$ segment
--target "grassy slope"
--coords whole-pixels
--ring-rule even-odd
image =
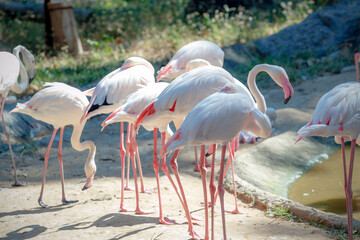
[[[247,10],[242,8],[230,9],[226,5],[222,11],[216,11],[214,15],[193,13],[185,16],[184,9],[187,0],[153,1],[155,0],[136,1],[100,1],[90,0],[86,1],[72,0],[74,6],[91,9],[96,13],[91,22],[77,24],[85,52],[85,55],[74,57],[67,53],[66,48],[52,56],[44,53],[45,48],[44,41],[43,24],[22,19],[10,19],[0,12],[1,49],[9,51],[16,45],[21,44],[29,48],[36,56],[36,64],[37,76],[34,84],[40,85],[47,81],[61,81],[77,86],[97,80],[112,70],[120,66],[123,60],[130,56],[135,55],[143,57],[154,63],[156,68],[167,61],[180,47],[189,42],[200,39],[206,39],[217,43],[222,46],[227,46],[238,43],[242,43],[277,32],[287,26],[300,22],[315,10],[325,5],[327,1],[282,1],[273,8],[261,9],[254,8]],[[239,68],[237,74],[243,79],[254,64],[264,62],[277,64],[282,66],[288,71],[290,78],[295,79],[307,78],[328,71],[337,71],[344,65],[348,64],[350,60],[346,58],[340,58],[336,61],[325,59],[320,61],[308,56],[296,60],[288,59],[275,62],[271,59],[260,59],[255,56],[249,64]]]

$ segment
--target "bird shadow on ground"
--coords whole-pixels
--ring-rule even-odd
[[[7,233],[7,236],[4,238],[2,239],[12,239],[10,240],[19,239],[28,239],[33,238],[37,236],[46,231],[47,228],[44,227],[39,225],[28,225],[30,226],[25,226],[18,229],[14,231]]]
[[[120,239],[136,234],[141,231],[147,230],[155,227],[156,226],[141,227],[142,224],[151,224],[159,222],[157,217],[144,216],[136,215],[129,215],[121,213],[112,213],[103,216],[91,223],[90,221],[86,222],[79,222],[72,224],[63,226],[57,230],[60,231],[66,231],[71,230],[88,229],[94,227],[100,228],[113,227],[121,229],[121,227],[139,226],[140,228],[130,232],[122,233],[110,239]]]
[[[8,216],[13,216],[31,214],[41,214],[49,212],[55,212],[60,211],[66,209],[72,208],[75,205],[65,205],[61,204],[56,206],[51,206],[47,208],[42,208],[40,207],[34,208],[27,210],[19,210],[11,212],[6,212],[0,213],[0,218],[2,218]]]

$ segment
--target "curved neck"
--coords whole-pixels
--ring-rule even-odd
[[[73,132],[72,131],[71,141],[70,139],[73,148],[78,151],[82,151],[88,149],[89,149],[89,152],[87,160],[85,164],[86,166],[95,165],[95,159],[96,147],[93,141],[86,141],[80,142],[80,140],[81,134],[85,125],[86,121],[83,121],[82,123],[78,125],[74,125]]]
[[[19,61],[20,65],[20,76],[21,80],[19,84],[18,80],[15,85],[12,87],[12,91],[19,94],[20,93],[21,93],[27,88],[28,84],[28,75],[25,67],[20,58],[20,52],[22,51],[22,47],[18,47],[14,48],[13,54],[16,56]]]
[[[263,71],[267,72],[268,68],[268,66],[264,64],[260,64],[262,65],[256,65],[249,73],[247,81],[248,86],[250,91],[254,97],[256,101],[257,105],[257,107],[261,112],[265,114],[267,109],[266,104],[264,97],[259,90],[256,84],[256,77],[259,72]]]

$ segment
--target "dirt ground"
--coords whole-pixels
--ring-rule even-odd
[[[27,184],[25,187],[11,187],[13,175],[9,153],[5,152],[0,155],[0,238],[11,239],[148,239],[190,239],[187,230],[186,219],[180,203],[166,176],[161,171],[161,190],[163,201],[163,210],[166,217],[176,220],[175,225],[167,226],[158,223],[158,202],[156,189],[152,194],[140,194],[141,207],[146,210],[152,209],[154,213],[146,215],[137,215],[131,212],[119,212],[120,190],[119,124],[112,124],[100,133],[100,125],[105,116],[98,116],[88,121],[87,125],[83,133],[82,140],[92,139],[97,147],[96,159],[97,169],[96,177],[92,187],[85,191],[81,190],[85,182],[85,177],[83,165],[87,157],[87,151],[79,152],[72,149],[69,139],[72,131],[70,127],[65,131],[64,153],[65,188],[67,199],[80,201],[66,206],[61,204],[61,192],[60,175],[57,157],[57,141],[55,141],[50,157],[43,200],[51,208],[44,209],[39,207],[37,201],[40,191],[43,166],[43,156],[46,146],[45,141],[38,145],[39,155],[24,154],[21,159],[19,152],[15,154],[18,170],[19,179]],[[248,204],[238,201],[238,206],[242,214],[226,214],[227,239],[330,239],[329,235],[323,230],[303,223],[291,222],[282,219],[266,217],[264,212],[255,208]],[[178,160],[181,177],[192,214],[203,219],[195,229],[200,235],[204,237],[204,209],[201,204],[203,197],[200,174],[193,171],[194,165],[193,148],[188,148],[181,152]],[[301,108],[308,114],[322,94],[341,82],[355,80],[355,72],[351,71],[342,74],[329,76],[306,81],[295,87],[295,95],[286,108]],[[145,188],[154,188],[156,184],[152,164],[152,132],[140,131],[138,140],[142,161],[144,176]],[[268,90],[264,97],[272,96],[268,101],[268,105],[278,108],[286,107],[275,102],[281,102],[282,95],[277,90]],[[218,202],[215,208],[215,239],[222,239],[222,229],[220,207]],[[131,191],[125,191],[125,205],[130,208],[135,208],[135,194]],[[234,197],[229,193],[225,194],[225,208],[231,210],[234,206]],[[241,152],[252,145],[242,145]],[[285,123],[277,126],[279,128],[289,126]],[[314,103],[304,106],[304,101]],[[132,177],[129,185],[134,186]]]

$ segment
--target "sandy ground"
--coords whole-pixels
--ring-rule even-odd
[[[152,194],[140,194],[141,207],[146,210],[152,209],[154,213],[146,215],[137,215],[131,212],[119,212],[120,194],[120,182],[119,131],[119,124],[112,124],[100,133],[100,124],[105,116],[98,116],[89,121],[83,133],[82,140],[93,139],[97,147],[96,162],[98,168],[93,186],[85,191],[80,191],[86,181],[83,166],[87,156],[87,152],[78,152],[72,149],[69,140],[72,131],[69,127],[65,132],[65,139],[63,152],[64,156],[65,186],[67,199],[79,200],[78,204],[66,205],[61,205],[61,193],[60,174],[57,159],[57,141],[54,142],[53,149],[50,157],[43,201],[51,207],[47,209],[40,208],[37,202],[40,190],[43,167],[43,156],[46,147],[45,143],[38,145],[39,155],[24,154],[21,159],[18,152],[16,157],[19,179],[27,184],[25,187],[11,187],[13,176],[10,157],[7,152],[0,154],[0,238],[11,239],[168,239],[190,239],[187,230],[186,219],[180,203],[166,176],[161,171],[161,191],[163,199],[163,210],[166,217],[176,220],[175,225],[165,226],[158,223],[158,202],[156,189]],[[226,225],[228,239],[330,239],[326,231],[308,225],[265,216],[264,212],[255,208],[248,204],[238,201],[238,205],[242,214],[226,214]],[[329,76],[307,81],[296,87],[295,96],[287,107],[292,108],[301,107],[307,114],[322,94],[341,82],[355,79],[355,72],[351,71],[343,74]],[[194,165],[193,149],[189,148],[181,152],[179,158],[179,169],[191,212],[196,216],[204,220],[203,195],[200,174],[193,171]],[[140,132],[139,143],[143,167],[145,188],[154,188],[156,184],[152,164],[152,133]],[[222,239],[222,229],[220,207],[218,202],[215,208],[215,239]],[[277,90],[270,90],[264,95],[271,98],[268,105],[279,108],[284,106],[274,102],[281,102],[282,94]],[[125,194],[125,205],[130,208],[135,208],[135,193],[128,190]],[[230,193],[225,194],[225,209],[234,209],[234,199]],[[198,221],[199,225],[194,228],[200,235],[204,236],[204,221]],[[290,127],[287,122],[280,121],[282,128]],[[241,151],[252,146],[248,145],[242,145]],[[305,101],[314,103],[303,107]],[[135,186],[131,177],[130,185]]]

